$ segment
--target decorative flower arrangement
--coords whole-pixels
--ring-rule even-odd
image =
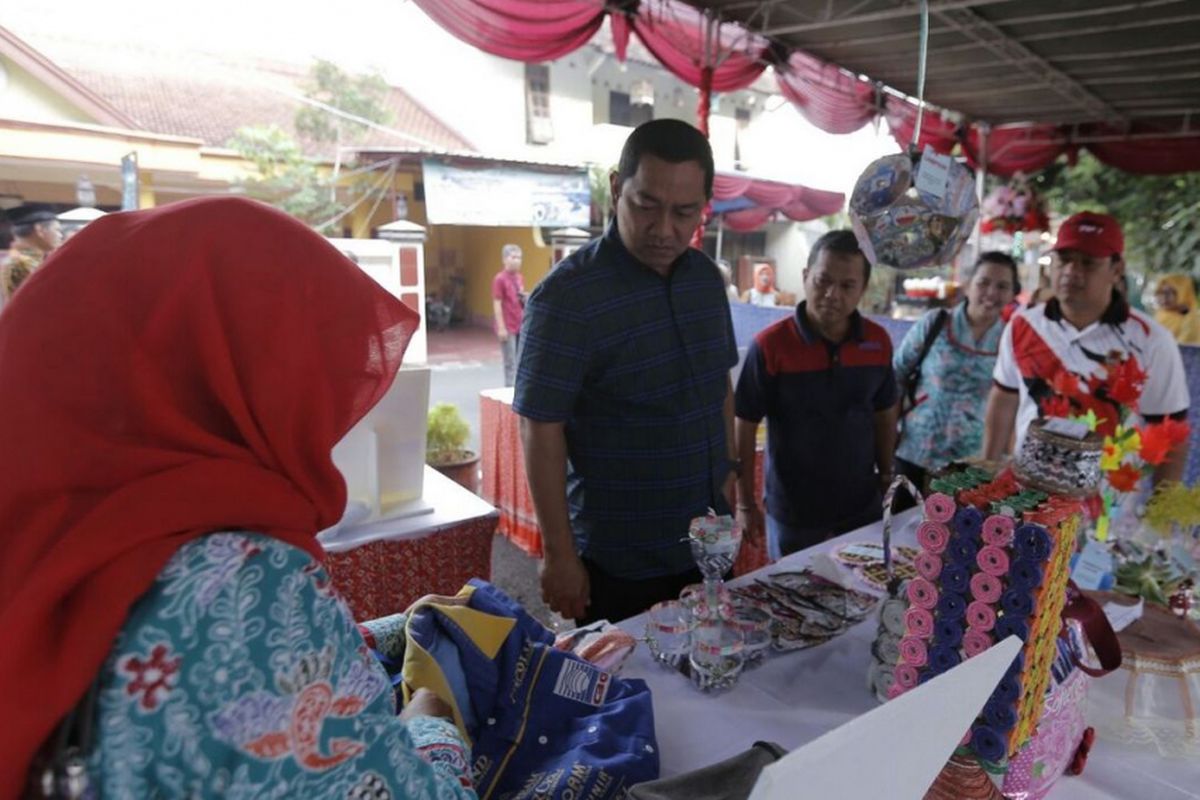
[[[1093,375],[1084,379],[1061,368],[1048,383],[1051,393],[1040,402],[1042,416],[1066,418],[1081,423],[1105,437],[1101,459],[1101,466],[1107,487],[1091,503],[1092,516],[1097,519],[1097,539],[1106,539],[1111,509],[1119,494],[1135,491],[1143,477],[1167,460],[1172,450],[1187,441],[1190,430],[1188,423],[1167,418],[1160,422],[1129,425],[1128,419],[1143,391],[1146,374],[1134,356],[1112,354],[1107,361],[1104,378]]]
[[[984,234],[999,231],[1015,234],[1020,231],[1043,231],[1049,229],[1049,221],[1044,202],[1037,194],[1024,177],[1018,173],[1009,184],[995,187],[983,201],[981,230]]]

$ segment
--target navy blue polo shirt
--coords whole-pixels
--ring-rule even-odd
[[[875,473],[875,412],[887,410],[898,398],[892,365],[892,344],[884,328],[853,312],[849,337],[838,345],[824,339],[808,322],[802,301],[793,316],[783,319],[760,332],[749,348],[735,395],[736,416],[751,421],[768,420],[766,503],[769,514],[789,527],[838,529],[839,523],[858,517],[879,500],[878,479]]]
[[[538,421],[564,422],[568,455],[567,496],[577,550],[611,576],[633,580],[680,573],[695,567],[685,538],[689,521],[712,508],[728,513],[720,489],[729,469],[723,410],[729,371],[737,362],[737,354],[724,283],[711,259],[691,248],[676,261],[666,278],[634,259],[621,242],[614,222],[603,237],[592,241],[557,265],[530,295],[525,311],[513,407],[519,415]]]

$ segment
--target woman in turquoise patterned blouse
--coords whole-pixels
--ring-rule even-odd
[[[1002,314],[1019,290],[1016,262],[1009,256],[999,252],[983,253],[967,278],[964,300],[950,311],[936,310],[928,312],[909,329],[894,356],[894,367],[904,394],[913,396],[915,403],[902,417],[902,432],[896,455],[897,470],[922,487],[927,474],[957,460],[977,455],[982,445],[986,404],[1004,321]],[[947,315],[923,361],[919,360],[924,345],[942,313]]]
[[[468,746],[439,698],[418,691],[398,717],[392,683],[368,648],[323,568],[316,533],[337,521],[345,506],[345,486],[330,456],[333,445],[375,404],[391,384],[418,317],[313,231],[265,205],[233,198],[206,198],[143,212],[110,215],[88,227],[44,264],[0,317],[0,561],[0,706],[6,710],[0,737],[0,798],[19,796],[27,784],[55,795],[109,798],[474,798]]]

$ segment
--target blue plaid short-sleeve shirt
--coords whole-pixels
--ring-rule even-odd
[[[712,507],[727,512],[720,488],[729,471],[723,413],[729,370],[738,362],[724,283],[711,259],[691,248],[675,262],[667,279],[635,260],[622,243],[614,222],[606,233],[558,264],[529,297],[522,332],[522,349],[514,396],[515,412],[535,421],[564,422],[568,452],[567,494],[573,532],[579,552],[607,573],[628,580],[682,573],[695,565],[684,538],[689,520]]]

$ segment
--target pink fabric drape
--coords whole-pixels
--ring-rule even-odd
[[[1053,125],[1031,125],[1029,126],[1001,127],[994,128],[987,134],[986,149],[984,149],[983,134],[979,127],[973,126],[967,133],[964,148],[972,166],[977,167],[985,155],[988,172],[1001,177],[1010,177],[1019,172],[1028,174],[1039,171],[1051,163],[1071,146],[1065,131]]]
[[[1200,135],[1186,137],[1150,138],[1098,141],[1083,145],[1103,162],[1118,169],[1137,174],[1169,174],[1188,171],[1200,171]],[[1135,125],[1128,131],[1115,126],[1105,125],[1092,125],[1087,127],[1086,134],[1099,137],[1119,136],[1128,133],[1144,136],[1163,132],[1144,125]]]
[[[745,34],[742,29],[731,25],[722,25],[717,32],[714,52],[706,51],[706,23],[702,15],[684,4],[662,2],[650,8],[645,4],[632,19],[633,30],[646,47],[667,69],[689,85],[702,87],[705,66],[712,65],[711,91],[726,92],[747,88],[765,71],[766,63],[762,57],[767,42],[760,37]]]
[[[949,153],[958,141],[958,125],[943,118],[937,109],[926,107],[922,120],[917,147],[922,150],[926,145],[931,145],[936,152]],[[907,148],[912,142],[917,116],[918,109],[916,105],[908,100],[896,97],[889,97],[886,103],[885,117],[888,123],[891,134],[901,148]]]
[[[768,221],[776,209],[760,207],[753,207],[733,212],[728,212],[723,215],[723,225],[737,232],[747,232],[756,230]]]
[[[725,226],[738,231],[748,231],[756,229],[769,220],[774,213],[779,212],[795,221],[805,221],[836,213],[842,209],[845,199],[844,194],[743,176],[718,173],[714,177],[713,199],[717,201],[728,201],[743,198],[754,203],[751,207],[725,212],[723,218]]]
[[[775,65],[780,92],[813,124],[830,133],[849,133],[870,121],[878,112],[875,86],[804,52],[779,53],[767,40],[729,22],[717,25],[714,44],[706,49],[707,19],[692,6],[678,0],[614,0],[606,4],[595,0],[414,0],[428,16],[461,39],[493,55],[528,62],[548,61],[569,53],[590,41],[608,15],[618,59],[623,60],[630,33],[636,34],[661,63],[681,80],[702,90],[698,109],[702,129],[707,129],[707,93],[745,89],[759,77],[769,62]],[[1128,134],[1172,133],[1143,124],[1126,129],[1100,123],[1072,128],[1049,125],[992,129],[987,144],[988,171],[1001,176],[1038,171],[1077,146],[1085,146],[1106,164],[1136,174],[1166,174],[1200,169],[1200,135],[1119,139]],[[972,164],[982,155],[980,133],[975,125],[961,131],[958,124],[943,119],[938,110],[927,107],[917,147],[928,145],[945,154],[959,144]],[[911,100],[888,96],[883,111],[895,140],[905,149],[911,143],[917,109]]]
[[[875,90],[870,84],[846,73],[834,65],[820,60],[806,53],[796,51],[791,53],[785,62],[776,66],[776,75],[780,91],[810,123],[829,133],[841,134],[853,132],[869,122],[876,115]]]
[[[413,0],[429,17],[459,38],[484,51],[501,57],[527,62],[549,61],[572,52],[587,43],[598,30],[607,13],[606,7],[591,0]]]

